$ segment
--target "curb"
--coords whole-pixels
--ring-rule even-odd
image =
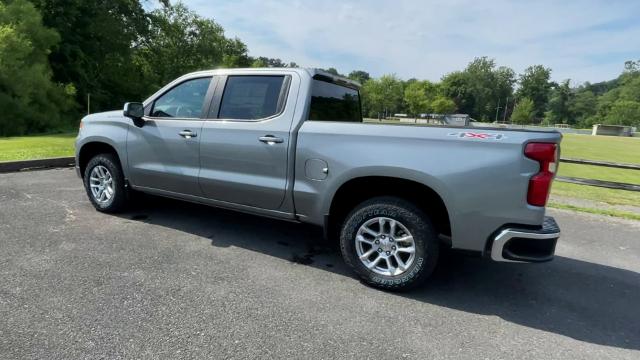
[[[29,160],[14,161],[0,162],[0,173],[4,173],[17,172],[29,170],[38,170],[65,167],[71,167],[75,166],[75,157],[60,157],[58,158],[52,158]]]

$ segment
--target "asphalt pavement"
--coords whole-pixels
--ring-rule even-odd
[[[129,212],[117,216],[97,213],[87,199],[79,179],[71,168],[0,175],[0,359],[148,358],[301,358],[566,359],[640,359],[640,223],[607,217],[551,210],[563,231],[554,261],[544,264],[505,264],[453,254],[446,257],[434,277],[424,287],[404,294],[389,293],[363,286],[344,265],[334,244],[323,240],[319,231],[313,227],[257,217],[170,200],[145,196]]]

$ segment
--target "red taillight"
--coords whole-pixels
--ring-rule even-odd
[[[537,206],[545,206],[549,195],[550,187],[556,171],[556,163],[557,145],[552,143],[528,143],[525,148],[525,156],[539,162],[540,166],[540,171],[530,179],[527,197],[527,201],[530,205]]]

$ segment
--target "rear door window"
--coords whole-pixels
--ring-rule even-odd
[[[280,113],[284,105],[285,86],[285,76],[237,75],[239,76],[228,76],[221,102],[218,118],[222,119],[255,120],[271,117]]]
[[[351,122],[362,122],[359,94],[358,90],[321,80],[313,79],[312,92],[309,116],[309,120]]]

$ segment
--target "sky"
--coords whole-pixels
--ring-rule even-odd
[[[250,55],[274,57],[306,67],[335,68],[346,75],[352,70],[366,70],[374,77],[394,73],[403,79],[414,78],[437,81],[447,73],[464,68],[474,57],[487,56],[494,59],[498,65],[512,67],[518,74],[530,65],[541,64],[552,69],[552,80],[571,79],[573,84],[611,80],[621,73],[625,60],[640,60],[640,0],[575,1],[571,0],[444,0],[440,1],[422,0],[370,1],[344,0],[182,0],[187,6],[201,15],[213,19],[224,27],[226,36],[239,38],[248,46]]]

